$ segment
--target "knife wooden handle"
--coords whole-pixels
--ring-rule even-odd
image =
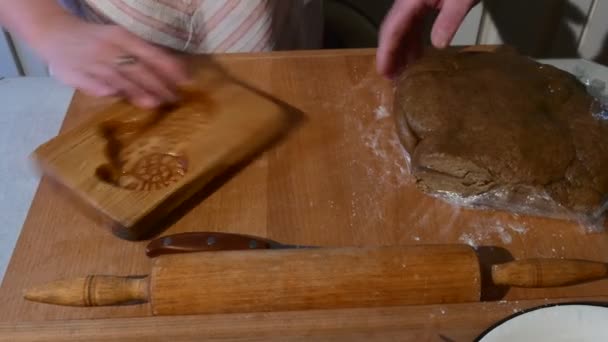
[[[215,251],[268,249],[272,246],[269,241],[258,237],[238,234],[213,232],[190,232],[186,233],[181,233],[159,238],[154,240],[149,243],[146,249],[147,256],[152,257],[167,254],[185,253],[209,251]]]
[[[124,277],[112,276],[92,275],[86,277],[64,280],[60,280],[27,290],[24,295],[25,299],[32,301],[58,305],[73,306],[101,306],[130,304],[147,302],[149,298],[149,285],[147,277]]]
[[[608,277],[608,265],[604,263],[598,262],[579,260],[557,259],[529,259],[527,260],[515,261],[492,266],[492,276],[494,284],[499,285],[530,288],[568,286],[601,279]]]

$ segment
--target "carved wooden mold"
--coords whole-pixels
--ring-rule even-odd
[[[287,108],[234,81],[215,69],[206,69],[198,76],[196,85],[182,91],[182,100],[177,104],[152,111],[141,110],[122,102],[112,104],[83,124],[52,139],[38,148],[33,156],[42,171],[58,183],[99,217],[110,223],[115,234],[125,239],[138,239],[159,228],[154,226],[187,199],[200,190],[214,178],[232,166],[253,155],[283,133],[291,122]]]
[[[213,120],[213,114],[211,102],[205,98],[205,93],[185,92],[183,96],[194,104],[179,109],[179,104],[161,108],[147,117],[133,120],[129,122],[107,121],[101,125],[101,132],[107,140],[106,153],[108,161],[97,169],[97,174],[102,180],[123,188],[139,191],[144,190],[157,190],[175,183],[185,175],[188,169],[188,157],[186,151],[191,141],[196,141],[197,135],[204,134],[204,130]]]

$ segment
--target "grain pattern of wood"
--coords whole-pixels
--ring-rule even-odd
[[[219,231],[261,236],[289,244],[329,246],[367,246],[469,243],[477,245],[481,261],[493,262],[540,257],[564,258],[604,261],[608,260],[608,234],[587,232],[571,222],[515,215],[501,212],[464,210],[424,195],[412,184],[390,115],[392,99],[391,83],[376,75],[373,50],[344,50],[340,51],[284,52],[265,54],[240,54],[223,56],[218,59],[234,76],[302,111],[305,117],[301,125],[285,139],[245,167],[216,183],[216,190],[196,195],[189,207],[164,234],[194,231]],[[5,276],[0,293],[0,321],[9,322],[72,319],[113,318],[147,316],[151,314],[149,305],[89,308],[62,307],[28,302],[21,297],[23,289],[60,279],[73,278],[89,274],[144,275],[149,273],[152,261],[144,255],[147,242],[133,242],[116,239],[93,220],[83,215],[44,178],[39,187]],[[582,296],[600,296],[608,294],[608,281],[602,280],[582,285],[550,289],[511,289],[492,299],[515,301],[538,298],[574,298]],[[79,93],[75,96],[64,125],[64,131],[88,119],[90,114],[108,105],[107,100],[89,98]],[[495,307],[486,303],[479,303],[471,308],[461,326],[490,323],[485,319]],[[429,316],[423,316],[418,323],[424,325]],[[231,321],[222,326],[227,329],[233,326]],[[368,319],[376,319],[372,310]],[[412,318],[399,316],[396,320]]]
[[[410,247],[394,246],[378,248],[321,248],[317,249],[238,251],[166,255],[156,259],[150,277],[151,303],[153,314],[160,315],[287,311],[294,310],[350,308],[442,303],[475,302],[480,298],[481,280],[478,261],[474,250],[467,246],[428,246]]]
[[[173,210],[223,172],[252,155],[286,132],[290,121],[290,110],[232,80],[222,69],[210,61],[196,70],[196,83],[181,91],[180,102],[155,110],[141,110],[123,102],[114,103],[77,128],[54,138],[39,147],[33,155],[43,172],[70,191],[78,199],[96,211],[118,236],[128,239],[148,237]]]
[[[568,299],[519,301],[513,302],[472,303],[437,305],[419,305],[400,307],[301,311],[243,314],[198,315],[186,316],[161,316],[136,318],[7,323],[0,323],[0,341],[15,342],[83,341],[94,342],[119,341],[123,342],[138,341],[162,342],[167,341],[355,341],[471,342],[491,326],[506,318],[532,308],[566,302],[599,303],[608,301],[608,297],[576,297]]]

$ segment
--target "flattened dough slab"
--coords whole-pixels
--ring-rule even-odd
[[[572,75],[549,65],[544,65],[508,49],[493,51],[478,51],[470,48],[466,50],[431,51],[418,62],[409,67],[399,79],[395,101],[396,117],[402,142],[411,155],[412,171],[421,189],[430,193],[445,192],[464,197],[482,195],[492,191],[501,191],[504,198],[494,197],[498,209],[538,205],[528,211],[553,216],[598,216],[604,209],[608,187],[608,122],[594,115],[595,100],[586,92],[585,86]],[[533,203],[525,202],[532,197],[543,199]]]

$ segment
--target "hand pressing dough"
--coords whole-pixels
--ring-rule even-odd
[[[524,201],[530,195],[545,193],[562,208],[585,215],[598,212],[608,193],[608,122],[593,115],[593,107],[598,104],[587,94],[585,86],[570,74],[548,65],[544,65],[509,50],[483,52],[450,50],[446,51],[431,51],[405,71],[398,80],[395,101],[396,118],[402,143],[411,155],[412,172],[420,188],[427,192],[452,192],[464,197],[482,194],[492,190],[501,189],[511,193],[520,193],[519,198]]]

